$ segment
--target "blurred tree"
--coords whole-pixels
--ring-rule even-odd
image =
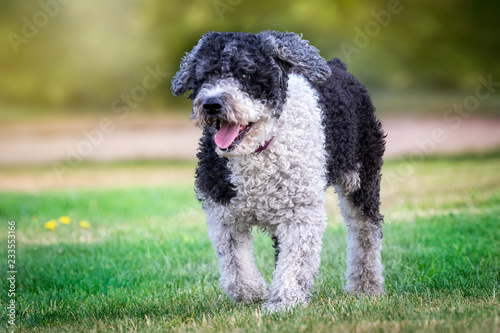
[[[500,2],[493,0],[472,1],[464,0],[419,1],[377,0],[355,2],[346,0],[291,0],[287,1],[247,0],[168,0],[111,0],[104,2],[95,0],[66,2],[56,0],[24,1],[5,0],[0,3],[0,32],[4,37],[0,43],[0,101],[4,104],[19,104],[41,106],[102,108],[107,109],[117,97],[139,85],[147,73],[146,68],[158,66],[171,77],[175,74],[181,57],[194,46],[200,35],[208,31],[241,31],[256,32],[267,29],[300,32],[316,46],[325,58],[339,57],[349,63],[349,67],[370,89],[377,88],[396,90],[435,89],[459,90],[474,87],[477,74],[493,74],[494,79],[500,76],[500,38],[497,15],[500,11]],[[185,102],[170,97],[168,78],[158,88],[148,92],[147,99],[141,102],[140,108],[163,108]],[[12,34],[25,38],[28,42],[13,45]],[[346,45],[354,47],[355,52],[346,52]]]

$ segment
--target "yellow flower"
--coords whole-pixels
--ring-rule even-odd
[[[53,220],[46,222],[44,225],[46,229],[52,230],[57,226],[57,222],[56,220]]]
[[[88,221],[84,220],[83,220],[81,221],[80,222],[80,226],[83,228],[88,228],[90,227],[90,223]]]
[[[59,217],[59,222],[63,224],[70,224],[70,222],[71,222],[69,217],[67,216],[61,216],[63,217]]]

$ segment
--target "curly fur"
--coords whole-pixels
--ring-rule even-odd
[[[380,124],[374,114],[374,108],[364,86],[346,71],[346,66],[339,60],[324,61],[313,46],[296,34],[266,31],[259,34],[233,33],[209,33],[203,36],[193,50],[184,57],[179,71],[172,81],[172,93],[177,96],[190,90],[193,103],[192,118],[204,128],[197,156],[199,160],[196,176],[196,190],[207,216],[208,233],[219,261],[221,286],[231,299],[248,303],[264,301],[265,308],[272,311],[306,303],[310,300],[310,289],[319,268],[323,233],[326,227],[325,188],[335,186],[344,218],[349,231],[347,282],[346,289],[350,291],[377,294],[383,291],[382,265],[380,255],[382,237],[379,193],[384,137]],[[255,226],[270,233],[275,241],[276,264],[272,284],[268,288],[253,262],[251,229]],[[227,147],[220,147],[213,141],[217,133],[229,127],[239,129],[238,137]],[[207,101],[214,98],[221,102],[217,112],[207,112]]]

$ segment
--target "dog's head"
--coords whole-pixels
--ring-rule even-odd
[[[302,75],[311,81],[322,81],[330,76],[331,72],[324,59],[320,57],[317,50],[297,34],[266,31],[258,34],[242,33],[221,33],[213,32],[205,34],[191,52],[187,53],[181,62],[180,69],[172,80],[172,93],[177,96],[191,90],[190,98],[194,101],[191,118],[196,120],[199,125],[211,127],[219,155],[229,157],[246,155],[256,151],[278,133],[278,121],[286,96],[288,76],[292,71]]]

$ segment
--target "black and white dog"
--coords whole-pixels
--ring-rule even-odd
[[[219,261],[221,286],[231,299],[248,303],[263,301],[266,309],[273,311],[308,302],[314,278],[319,268],[323,233],[326,227],[325,188],[334,186],[338,194],[342,213],[348,228],[347,291],[378,294],[384,291],[381,258],[382,216],[379,212],[380,173],[385,145],[384,135],[365,87],[346,71],[346,67],[338,58],[327,62],[318,54],[318,50],[297,34],[266,31],[258,34],[208,32],[183,59],[179,70],[172,81],[172,93],[177,96],[191,90],[190,97],[193,101],[192,117],[203,129],[198,156],[199,161],[196,173],[197,194],[207,215],[208,233]],[[276,242],[276,268],[269,288],[256,267],[252,251],[251,229],[255,226],[268,232]]]

